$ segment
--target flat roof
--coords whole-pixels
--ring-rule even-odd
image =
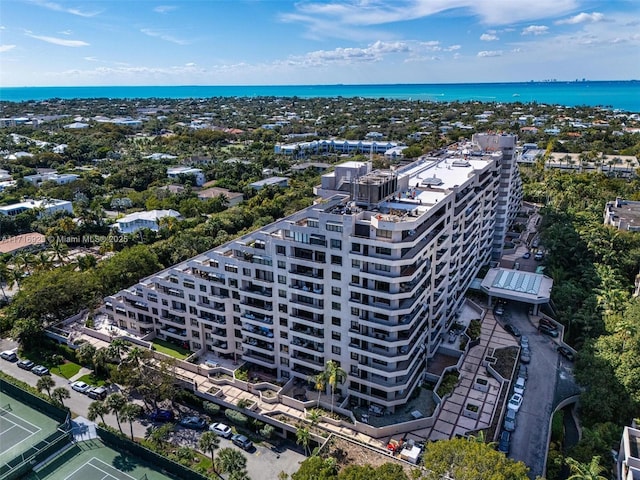
[[[0,253],[11,253],[26,247],[44,244],[46,241],[46,237],[40,233],[34,232],[10,237],[0,241]]]
[[[551,278],[541,274],[502,268],[491,268],[481,283],[482,290],[493,296],[513,300],[534,304],[543,304],[549,302],[553,281]]]

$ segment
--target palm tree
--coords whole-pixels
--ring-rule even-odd
[[[131,440],[134,441],[133,428],[133,422],[140,416],[142,412],[142,408],[140,405],[132,403],[127,403],[121,408],[120,413],[120,418],[124,421],[129,423],[130,427],[130,432]]]
[[[58,263],[62,265],[64,264],[68,254],[69,249],[67,244],[61,241],[55,241],[49,246],[52,252],[53,260]]]
[[[58,387],[53,390],[51,397],[54,401],[60,403],[64,408],[64,404],[62,400],[70,398],[70,393],[68,389],[64,387]]]
[[[0,262],[0,288],[2,292],[3,297],[5,301],[9,299],[8,298],[5,292],[4,288],[5,284],[9,281],[10,275],[10,270],[5,262]]]
[[[303,446],[305,453],[306,454],[310,453],[309,448],[311,437],[309,430],[306,428],[298,428],[296,432],[296,443]]]
[[[326,376],[326,370],[310,378],[310,379],[314,384],[315,388],[318,392],[318,395],[316,407],[319,407],[320,397],[326,386],[327,374]]]
[[[89,270],[93,268],[97,265],[97,258],[92,255],[86,254],[88,255],[79,255],[76,259],[76,264],[79,271],[85,271]]]
[[[51,259],[50,255],[45,252],[40,252],[34,256],[34,271],[46,271],[51,269],[53,265]]]
[[[215,450],[219,449],[220,442],[220,438],[213,432],[208,431],[202,434],[199,441],[198,445],[201,450],[205,452],[209,452],[211,455],[212,468],[213,468],[215,473],[215,460],[214,456]]]
[[[124,363],[129,364],[136,367],[141,364],[143,359],[147,358],[149,355],[149,351],[142,349],[137,346],[135,346],[129,350],[125,359],[124,358]]]
[[[87,418],[93,422],[99,416],[101,420],[101,423],[106,424],[104,416],[109,413],[109,407],[102,401],[94,401],[89,405],[88,410]]]
[[[51,376],[47,375],[40,378],[37,382],[36,387],[39,392],[46,391],[48,396],[51,398],[51,389],[55,386],[55,382]]]
[[[149,427],[145,435],[145,438],[162,450],[164,446],[164,443],[175,426],[171,423],[166,423],[159,427]]]
[[[122,434],[123,432],[120,421],[120,414],[127,402],[126,398],[122,394],[118,393],[111,393],[105,400],[105,404],[111,413],[115,415],[119,430]]]
[[[335,390],[338,385],[343,383],[346,379],[347,374],[335,361],[329,360],[326,365],[325,370],[327,381],[331,388],[331,397],[332,401],[331,406],[331,411],[333,414],[334,404],[334,398]]]
[[[92,359],[95,372],[97,373],[101,371],[106,373],[106,366],[109,360],[109,353],[107,347],[103,347],[96,350],[94,354]]]
[[[600,456],[594,456],[589,464],[582,463],[570,457],[565,460],[570,469],[573,474],[566,480],[607,480],[606,476],[600,475],[606,469],[600,465]]]
[[[117,338],[112,341],[107,349],[110,357],[117,360],[119,362],[121,361],[122,353],[128,350],[130,344],[123,339]]]
[[[319,422],[321,418],[322,412],[318,409],[311,409],[307,414],[307,418],[311,423],[312,427],[315,427]]]
[[[238,471],[245,471],[247,461],[245,456],[238,450],[231,448],[221,448],[216,461],[216,469],[218,473],[230,473]]]

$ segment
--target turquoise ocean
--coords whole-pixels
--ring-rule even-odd
[[[564,82],[553,82],[440,84],[329,85],[253,86],[110,86],[84,87],[0,87],[0,100],[13,102],[58,99],[108,98],[113,99],[162,98],[256,97],[351,98],[379,98],[445,102],[456,101],[474,101],[507,103],[514,102],[552,104],[571,106],[600,106],[631,112],[640,112],[640,81],[586,81]]]

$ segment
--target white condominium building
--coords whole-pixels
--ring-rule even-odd
[[[372,170],[370,162],[346,162],[324,177],[316,191],[322,198],[316,204],[251,233],[149,277],[135,285],[104,300],[107,313],[122,327],[138,335],[149,335],[188,345],[192,350],[236,357],[264,368],[283,381],[295,376],[304,380],[323,371],[327,361],[334,360],[349,374],[338,390],[352,404],[376,403],[391,410],[405,403],[421,381],[428,361],[434,356],[463,301],[464,294],[481,267],[491,262],[493,251],[502,247],[505,228],[519,207],[519,177],[513,153],[517,137],[510,135],[481,135],[470,141],[395,170]]]

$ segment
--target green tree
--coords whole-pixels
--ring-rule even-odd
[[[210,453],[211,457],[212,466],[215,473],[215,459],[214,455],[220,444],[220,438],[213,432],[208,431],[203,433],[200,438],[198,444],[199,447],[202,451]]]
[[[87,418],[92,421],[96,421],[96,418],[100,417],[101,423],[106,424],[104,416],[110,412],[109,407],[102,401],[94,401],[89,405],[88,409]]]
[[[137,404],[133,403],[126,403],[121,409],[119,414],[122,421],[129,423],[130,427],[130,432],[131,440],[134,441],[133,428],[133,424],[135,420],[141,416],[143,410],[141,406]]]
[[[39,378],[36,384],[36,387],[39,392],[46,391],[48,396],[51,398],[51,389],[56,385],[54,380],[51,376],[47,375]]]
[[[115,415],[119,430],[122,434],[123,432],[121,425],[121,420],[120,416],[123,409],[127,402],[126,398],[121,394],[116,392],[108,395],[105,400],[105,405],[108,407],[109,411]]]
[[[570,469],[572,474],[567,480],[607,480],[607,477],[601,475],[606,469],[600,465],[600,457],[596,456],[592,458],[591,463],[585,464],[581,463],[570,457],[565,460]]]
[[[62,406],[64,407],[64,403],[63,400],[66,399],[70,398],[70,393],[68,389],[64,387],[58,387],[53,390],[51,394],[51,398]]]
[[[215,468],[218,473],[223,473],[244,472],[246,468],[246,457],[238,450],[229,447],[220,449],[215,464],[216,462]]]
[[[93,359],[96,352],[96,347],[91,344],[87,342],[81,345],[75,352],[76,358],[80,364],[86,366],[93,365]]]
[[[342,384],[346,379],[346,373],[334,360],[329,360],[326,365],[325,370],[327,382],[331,388],[331,398],[332,396],[331,410],[333,413],[334,403],[334,399],[335,391],[338,385]]]
[[[164,450],[166,442],[174,428],[174,423],[166,423],[158,427],[150,426],[146,431],[145,438],[158,448],[161,450]]]
[[[13,323],[13,327],[11,331],[11,336],[21,344],[26,349],[30,349],[36,347],[42,340],[44,332],[44,328],[41,322],[33,318],[20,318]]]
[[[326,459],[319,456],[313,456],[306,459],[300,464],[300,469],[291,475],[291,480],[338,480],[336,461],[332,458],[328,458]]]
[[[296,443],[303,446],[306,455],[310,454],[309,450],[309,446],[311,441],[311,436],[309,430],[303,427],[296,430]]]
[[[488,478],[495,480],[526,480],[528,469],[522,462],[517,462],[507,457],[484,443],[458,438],[450,440],[444,440],[428,444],[423,457],[423,463],[428,472],[426,479],[439,480],[446,475],[457,480],[472,480]]]

